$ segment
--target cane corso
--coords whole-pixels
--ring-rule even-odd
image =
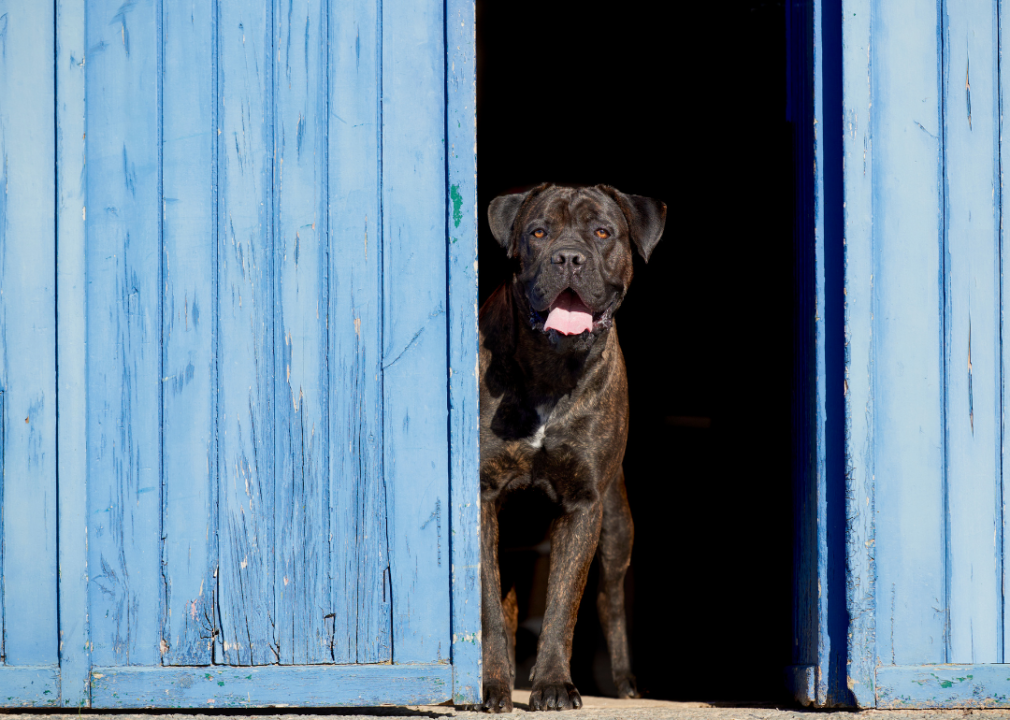
[[[515,492],[541,491],[557,509],[550,530],[550,563],[547,605],[533,671],[530,707],[535,710],[578,709],[583,703],[570,675],[573,629],[593,554],[599,556],[600,580],[596,603],[609,650],[615,684],[622,698],[637,694],[630,666],[624,602],[623,580],[631,558],[633,528],[622,469],[629,424],[627,376],[613,318],[631,284],[633,247],[647,261],[663,232],[667,206],[647,197],[624,194],[609,186],[577,188],[543,184],[525,193],[498,196],[488,207],[493,236],[519,264],[519,272],[495,291],[479,311],[483,666],[483,709],[492,712],[511,712],[517,615],[515,594],[502,591],[498,558],[498,513],[504,499]]]

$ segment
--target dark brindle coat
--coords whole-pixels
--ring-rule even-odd
[[[658,200],[623,194],[607,186],[580,189],[543,185],[523,194],[499,196],[490,204],[489,219],[495,237],[520,263],[520,272],[495,292],[480,310],[480,377],[482,544],[483,708],[492,712],[511,711],[517,614],[514,593],[502,594],[498,560],[498,512],[507,493],[531,489],[540,490],[558,507],[550,532],[551,548],[547,607],[538,646],[530,703],[532,710],[578,708],[583,703],[569,676],[572,639],[578,608],[594,552],[601,559],[597,604],[610,654],[615,683],[622,698],[636,694],[629,658],[622,583],[631,557],[633,526],[621,467],[628,433],[628,395],[625,365],[612,319],[632,280],[632,243],[647,261],[663,231],[666,209]],[[553,302],[566,290],[576,293],[592,313],[592,330],[569,336],[543,329]]]

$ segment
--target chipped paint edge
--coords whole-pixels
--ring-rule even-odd
[[[881,666],[876,669],[876,704],[878,708],[893,709],[937,708],[1010,708],[1010,666],[1003,664],[970,665],[966,664],[938,664],[910,666]]]
[[[160,667],[96,667],[91,675],[92,696],[96,706],[106,708],[165,708],[344,707],[439,704],[451,698],[453,669],[448,663],[317,666],[254,666]]]
[[[449,356],[450,488],[450,526],[453,690],[452,699],[456,705],[476,704],[481,700],[482,653],[480,616],[479,509],[479,432],[477,332],[477,225],[476,126],[475,3],[471,0],[445,0],[446,81],[447,226],[447,292]]]

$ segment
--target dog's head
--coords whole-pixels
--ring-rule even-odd
[[[650,198],[624,194],[609,186],[575,188],[544,184],[525,193],[502,195],[494,199],[489,206],[489,221],[494,236],[511,257],[518,256],[520,264],[518,279],[529,307],[531,328],[546,334],[555,345],[573,349],[589,347],[598,335],[611,325],[614,313],[622,302],[632,278],[632,245],[647,262],[663,231],[666,214],[666,204]]]

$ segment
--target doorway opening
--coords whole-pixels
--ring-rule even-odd
[[[651,698],[773,702],[786,700],[785,668],[791,663],[793,536],[790,433],[793,276],[793,173],[790,129],[786,121],[785,3],[781,0],[728,0],[722,3],[660,4],[631,0],[619,4],[562,0],[477,1],[479,222],[479,286],[481,303],[514,269],[490,233],[485,210],[496,195],[541,183],[610,184],[623,191],[655,197],[668,204],[666,231],[648,266],[636,257],[635,280],[616,319],[629,373],[632,424],[624,467],[637,532],[627,591],[633,662],[640,692]],[[512,567],[520,602],[517,687],[527,687],[545,595],[547,547],[541,539],[515,538],[502,556]],[[583,695],[612,695],[609,664],[592,597],[597,579],[594,568],[579,612],[572,663],[573,680]]]

